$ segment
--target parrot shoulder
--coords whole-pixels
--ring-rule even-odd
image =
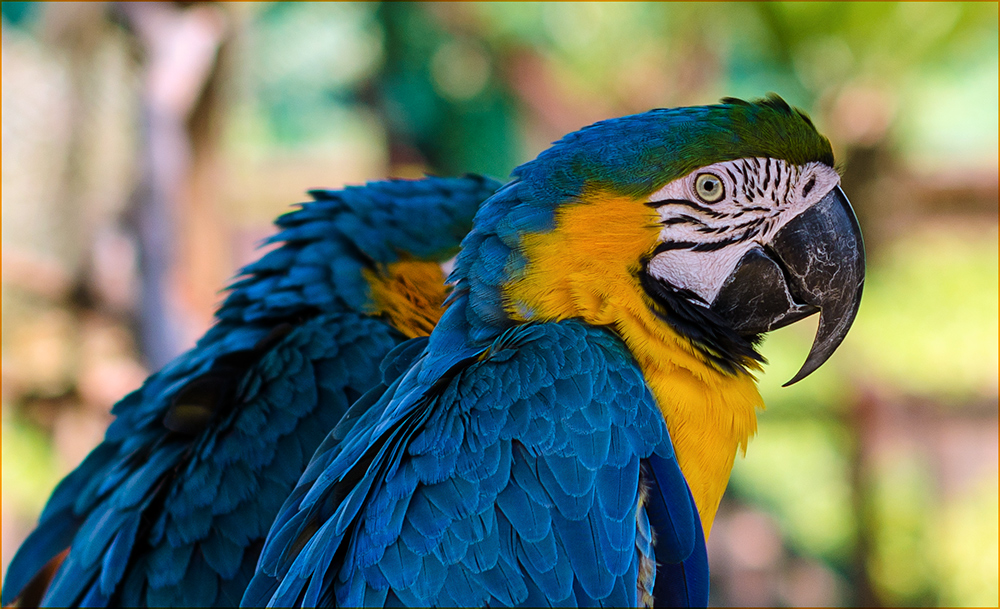
[[[337,603],[351,605],[391,603],[468,606],[494,602],[538,604],[542,599],[634,604],[643,552],[636,552],[645,515],[640,506],[640,462],[656,453],[673,468],[672,488],[660,496],[681,537],[674,561],[688,557],[694,540],[693,505],[676,464],[664,423],[632,356],[612,332],[569,319],[563,322],[514,326],[472,357],[436,374],[420,375],[422,365],[432,360],[424,354],[406,354],[414,363],[377,398],[370,398],[342,439],[325,452],[321,447],[272,528],[244,605]]]

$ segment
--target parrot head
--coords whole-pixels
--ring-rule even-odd
[[[803,113],[775,96],[750,102],[726,98],[718,105],[661,109],[599,122],[568,135],[513,172],[514,179],[481,206],[455,267],[453,300],[466,299],[466,306],[450,308],[441,325],[463,329],[459,333],[434,332],[442,346],[451,336],[469,336],[474,344],[487,343],[515,324],[577,320],[614,331],[631,354],[663,416],[679,464],[695,500],[707,535],[736,457],[756,432],[756,411],[763,406],[754,375],[764,358],[755,350],[763,334],[819,312],[819,328],[806,361],[790,383],[800,380],[823,364],[843,340],[858,311],[865,272],[864,250],[858,223],[841,187],[830,144]],[[458,338],[448,347],[464,345]]]
[[[802,368],[786,385],[799,381],[822,365],[842,342],[857,313],[864,281],[865,259],[860,228],[834,168],[832,148],[805,114],[773,96],[753,103],[727,97],[720,105],[658,110],[601,122],[569,135],[515,172],[530,191],[529,200],[561,201],[556,223],[577,203],[616,196],[641,201],[650,214],[638,220],[645,225],[644,250],[630,269],[662,318],[692,340],[705,357],[728,372],[754,365],[761,359],[754,349],[762,334],[819,312],[820,322],[812,348]]]
[[[839,185],[839,176],[833,168],[819,160],[796,166],[782,159],[755,157],[709,164],[663,186],[648,201],[659,213],[662,227],[660,239],[645,268],[647,288],[658,299],[684,298],[692,306],[705,308],[724,319],[735,332],[753,342],[759,334],[788,325],[817,312],[821,315],[817,334],[805,363],[788,385],[803,379],[825,362],[843,340],[858,311],[864,279],[865,263],[860,228],[849,203]]]

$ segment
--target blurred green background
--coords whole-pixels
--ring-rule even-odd
[[[846,190],[859,214],[868,247],[869,277],[856,326],[831,362],[804,382],[782,390],[808,351],[813,329],[807,322],[772,334],[763,347],[771,363],[760,382],[768,405],[745,459],[739,459],[710,541],[714,606],[998,606],[997,370],[998,18],[997,3],[508,3],[406,4],[185,3],[148,5],[3,2],[2,45],[3,567],[30,528],[54,484],[100,441],[113,403],[205,330],[227,280],[271,231],[270,221],[313,186],[335,187],[383,177],[484,172],[500,179],[564,134],[597,120],[659,107],[712,103],[724,96],[758,97],[772,91],[807,111],[833,143]]]

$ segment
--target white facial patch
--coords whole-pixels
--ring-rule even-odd
[[[677,288],[689,291],[706,304],[712,303],[741,258],[754,246],[767,244],[787,222],[814,205],[841,181],[834,168],[817,162],[796,166],[782,160],[756,157],[718,163],[700,168],[666,185],[650,197],[649,204],[656,205],[662,226],[657,251],[648,264],[648,271],[652,276]],[[717,190],[719,184],[710,178],[701,177],[702,194],[711,193],[715,202],[708,202],[697,190],[698,179],[705,174],[716,177],[724,190],[720,199]]]

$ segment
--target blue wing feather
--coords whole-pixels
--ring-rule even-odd
[[[79,518],[68,515],[53,519],[50,526],[36,528],[21,546],[28,549],[19,552],[20,561],[10,563],[4,582],[3,606],[10,606],[16,596],[49,561],[69,545],[81,525]]]
[[[287,502],[273,527],[243,605],[296,603],[308,591],[303,604],[327,597],[339,605],[380,598],[405,604],[519,605],[540,594],[553,603],[636,603],[636,586],[623,580],[637,577],[641,557],[636,550],[639,466],[666,437],[665,429],[645,430],[630,426],[629,410],[656,408],[622,345],[610,334],[572,321],[514,329],[465,362],[421,383],[420,368],[442,361],[427,354],[411,357],[410,381],[395,383],[378,399],[367,398],[382,419],[359,417],[337,446],[342,451],[332,459],[316,452],[325,469],[303,477],[292,497],[308,497]],[[578,414],[596,399],[591,378],[614,387],[591,417],[604,425],[603,435]],[[550,432],[507,435],[511,416],[546,421]],[[417,476],[407,505],[386,492],[407,475]],[[620,448],[634,451],[619,464],[609,457],[615,421],[622,421]],[[540,369],[528,386],[502,385],[510,370]],[[323,523],[337,523],[337,536],[309,532]],[[433,581],[425,581],[416,572],[428,563],[436,568]],[[602,368],[602,375],[585,375],[587,366]],[[623,402],[637,395],[639,404]],[[424,350],[432,351],[433,337]]]
[[[656,546],[657,560],[666,563],[677,563],[687,558],[695,548],[698,513],[690,497],[690,493],[676,460],[672,458],[664,458],[654,453],[645,460],[650,484],[650,490],[647,507],[650,523],[657,532],[657,542]]]
[[[709,569],[706,544],[700,520],[695,517],[695,543],[692,551],[682,562],[663,562],[657,569],[653,595],[657,607],[707,607],[709,595]],[[694,500],[689,494],[690,505],[694,510]],[[659,553],[656,560],[660,560]]]

